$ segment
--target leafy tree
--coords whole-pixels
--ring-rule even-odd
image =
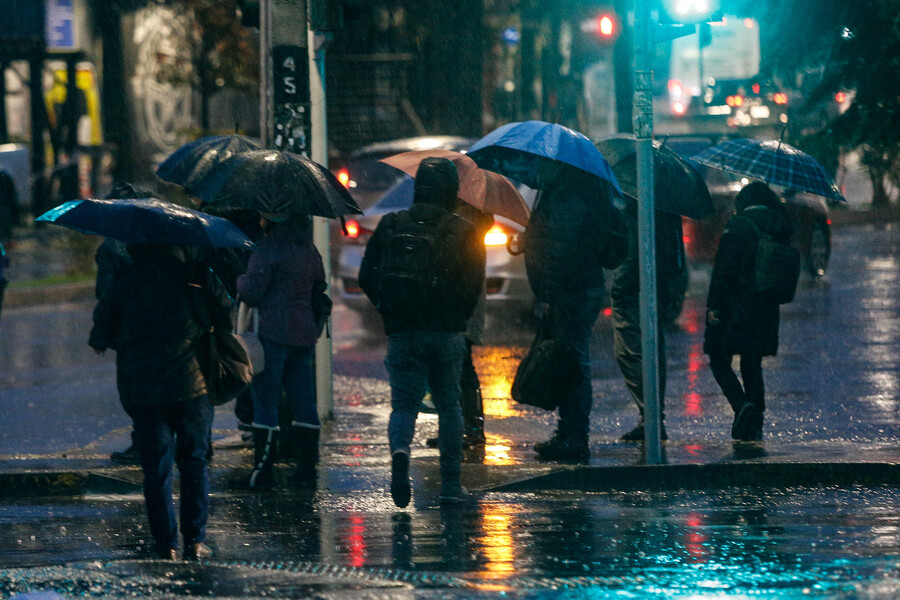
[[[816,137],[821,144],[823,132],[843,149],[858,148],[873,185],[873,206],[885,205],[890,201],[886,181],[899,179],[900,157],[900,14],[895,0],[796,0],[789,2],[770,0],[764,9],[766,22],[772,24],[767,45],[770,51],[764,65],[770,72],[785,75],[800,74],[813,85],[804,85],[806,95],[804,109],[809,112],[831,102],[836,92],[844,91],[851,100],[848,108],[828,121]]]

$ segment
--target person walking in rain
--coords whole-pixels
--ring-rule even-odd
[[[779,338],[780,309],[777,303],[767,301],[756,292],[754,281],[755,260],[761,235],[768,235],[781,242],[788,242],[793,232],[792,222],[778,197],[765,183],[753,182],[742,189],[735,199],[735,214],[728,221],[717,250],[708,293],[704,350],[709,357],[711,371],[735,414],[731,432],[732,439],[744,441],[762,441],[765,405],[762,357],[776,355]],[[742,384],[732,369],[733,355],[739,355]]]
[[[589,457],[589,422],[592,405],[592,390],[590,372],[590,347],[591,329],[605,303],[604,268],[614,268],[620,264],[626,253],[626,226],[619,211],[613,206],[611,186],[597,177],[560,162],[546,160],[541,163],[543,188],[537,199],[525,234],[524,247],[527,277],[538,301],[547,305],[542,324],[549,337],[567,344],[575,353],[584,376],[572,395],[560,404],[557,429],[549,440],[534,445],[539,458],[549,460],[583,460]]]
[[[249,481],[249,489],[266,490],[273,486],[272,469],[275,461],[279,434],[279,399],[284,388],[292,412],[291,431],[296,462],[294,482],[301,486],[314,486],[316,481],[321,424],[316,406],[313,360],[316,342],[321,332],[315,318],[312,300],[314,288],[320,284],[324,289],[325,277],[322,259],[312,240],[312,219],[305,215],[292,216],[263,215],[261,225],[266,234],[258,243],[249,261],[247,272],[237,279],[238,299],[250,306],[258,309],[259,321],[258,335],[264,349],[265,370],[254,377],[252,385],[253,401],[253,419],[254,465]]]
[[[470,222],[450,212],[456,204],[459,182],[456,167],[449,159],[432,157],[422,160],[415,177],[413,206],[409,209],[385,215],[368,243],[360,271],[360,285],[382,315],[388,343],[385,365],[389,374],[392,408],[388,428],[392,465],[390,492],[395,505],[402,508],[409,504],[411,497],[409,474],[410,450],[421,400],[428,387],[438,412],[441,487],[440,503],[458,503],[468,500],[468,492],[460,483],[463,436],[460,381],[466,352],[465,332],[467,320],[472,314],[483,286],[485,263],[484,246]]]
[[[172,496],[174,458],[180,477],[180,527],[184,545],[183,558],[196,560],[209,555],[209,548],[205,546],[209,485],[208,474],[209,446],[214,410],[207,394],[207,386],[198,356],[204,332],[197,306],[206,306],[214,327],[230,330],[233,302],[218,279],[205,264],[190,260],[191,253],[179,246],[154,244],[128,244],[127,251],[134,263],[115,275],[108,291],[101,296],[95,310],[89,344],[99,355],[111,348],[116,350],[117,383],[122,403],[134,423],[134,439],[140,456],[144,477],[144,495],[156,554],[162,559],[175,560],[178,546],[178,528]]]
[[[639,421],[635,427],[620,437],[621,441],[643,441],[645,436],[644,427],[644,407],[642,346],[639,309],[640,277],[637,203],[635,199],[626,197],[624,215],[627,228],[627,254],[624,260],[613,272],[610,294],[612,306],[612,322],[614,330],[614,353],[627,388],[639,410]],[[655,211],[656,239],[657,296],[659,315],[668,306],[677,283],[685,274],[684,246],[682,236],[681,216],[663,211]],[[668,439],[664,424],[664,405],[666,373],[665,337],[661,321],[657,326],[658,339],[660,435],[662,440]]]

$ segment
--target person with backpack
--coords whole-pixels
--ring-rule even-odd
[[[606,301],[603,270],[618,267],[626,253],[626,226],[620,213],[612,203],[613,189],[611,184],[581,170],[557,161],[542,161],[541,166],[542,189],[530,217],[523,244],[528,282],[538,301],[546,307],[538,335],[561,342],[574,352],[583,375],[574,390],[560,402],[557,429],[549,440],[536,444],[534,450],[544,460],[583,460],[589,457],[589,423],[592,404],[592,389],[590,373],[590,348],[591,330]]]
[[[409,209],[385,215],[370,239],[361,265],[359,279],[361,287],[382,316],[388,343],[385,365],[389,374],[392,408],[388,428],[392,467],[390,490],[395,505],[402,508],[409,504],[411,497],[409,474],[410,450],[421,400],[428,387],[438,412],[441,489],[439,501],[443,504],[466,502],[469,494],[460,482],[463,436],[460,383],[466,351],[465,333],[467,320],[473,313],[483,285],[485,266],[485,249],[471,223],[451,212],[456,202],[459,183],[456,167],[449,159],[430,157],[421,162],[415,177],[413,204]]]
[[[279,424],[279,401],[283,389],[290,404],[292,416],[290,424],[291,445],[297,463],[292,482],[301,487],[314,487],[316,482],[321,425],[316,404],[313,361],[316,343],[322,331],[313,306],[314,291],[326,287],[323,261],[313,242],[312,219],[304,214],[295,216],[263,214],[260,224],[266,234],[259,241],[248,263],[247,272],[237,278],[238,300],[258,310],[258,336],[264,349],[265,369],[255,376],[252,384],[254,461],[248,485],[251,490],[268,490],[274,486],[273,471],[281,428]]]
[[[630,442],[643,441],[645,437],[644,425],[643,369],[639,303],[640,285],[639,243],[637,204],[635,199],[627,198],[623,213],[628,230],[627,254],[624,260],[613,272],[610,294],[612,307],[612,323],[614,331],[614,353],[626,386],[639,411],[639,420],[636,426],[621,436],[620,440]],[[659,315],[668,304],[679,280],[685,276],[685,256],[680,215],[656,210],[656,287]],[[664,403],[666,379],[666,364],[665,341],[662,319],[658,318],[657,329],[658,339],[660,438],[666,441],[667,435],[664,424]]]
[[[762,357],[775,355],[777,351],[781,301],[793,296],[799,271],[799,257],[789,244],[794,227],[780,199],[764,182],[753,182],[742,189],[735,199],[735,212],[726,225],[717,250],[708,293],[704,350],[709,357],[711,371],[735,414],[731,432],[732,439],[743,441],[762,441],[765,408]],[[759,287],[773,269],[783,271],[778,276],[786,281],[779,295]],[[731,367],[734,355],[740,355],[741,383]],[[767,256],[785,255],[787,260],[762,260]],[[764,250],[773,246],[777,249],[775,255]]]

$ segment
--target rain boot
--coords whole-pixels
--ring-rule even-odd
[[[484,423],[484,414],[483,401],[480,387],[473,388],[464,388],[462,392],[461,405],[464,422],[464,447],[467,448],[485,444]]]
[[[279,432],[278,428],[253,427],[254,455],[254,467],[249,479],[249,489],[254,490],[267,490],[272,488],[274,484],[272,471],[275,460],[275,453]]]
[[[296,465],[292,480],[295,485],[306,488],[315,487],[317,476],[317,466],[319,459],[319,450],[320,428],[315,428],[304,425],[292,424],[292,444]]]

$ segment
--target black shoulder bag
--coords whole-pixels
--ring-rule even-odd
[[[512,397],[516,402],[550,411],[555,410],[561,402],[570,396],[581,382],[584,376],[574,352],[567,344],[549,337],[548,317],[544,317],[529,351],[518,367],[511,391]]]

